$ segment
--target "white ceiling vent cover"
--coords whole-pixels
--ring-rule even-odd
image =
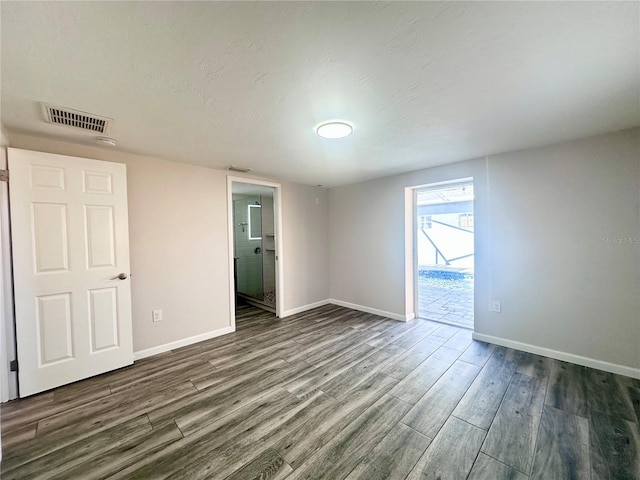
[[[43,111],[45,119],[48,123],[76,128],[102,134],[107,134],[111,125],[112,119],[85,112],[75,110],[63,107],[59,107],[46,104],[42,104]]]
[[[227,170],[235,172],[247,173],[253,170],[251,168],[241,167],[234,165],[230,165],[226,167]]]

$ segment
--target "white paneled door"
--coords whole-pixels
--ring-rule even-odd
[[[30,395],[128,365],[133,364],[126,177],[126,165],[115,163],[15,149],[9,149],[11,231],[13,254],[19,389],[21,397]]]

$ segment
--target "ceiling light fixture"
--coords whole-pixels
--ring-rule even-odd
[[[346,137],[350,135],[353,131],[353,127],[349,124],[344,122],[336,122],[328,122],[321,125],[317,127],[316,132],[319,136],[329,139],[336,139]]]

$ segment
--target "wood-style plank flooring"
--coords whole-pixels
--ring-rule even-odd
[[[238,332],[137,362],[133,366],[2,406],[2,479],[257,479],[475,479],[640,479],[640,381],[472,340],[469,330],[422,320],[403,323],[336,306],[326,306],[280,320],[253,307],[241,307],[237,319]]]

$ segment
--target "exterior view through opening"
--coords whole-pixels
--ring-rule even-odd
[[[473,329],[474,313],[474,195],[473,180],[467,180],[424,187],[415,190],[416,238],[416,311],[419,318],[428,319]]]

